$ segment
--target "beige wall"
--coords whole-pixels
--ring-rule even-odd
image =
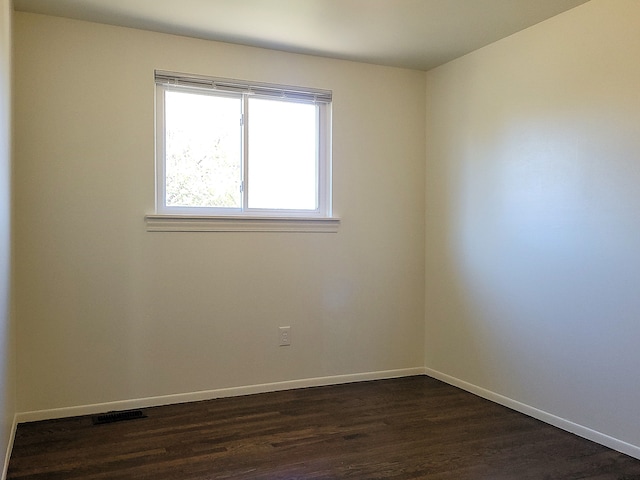
[[[640,236],[637,208],[640,203],[640,124],[639,3],[634,0],[596,0],[425,74],[419,72],[289,54],[21,13],[15,14],[15,276],[18,329],[18,411],[31,411],[300,379],[425,366],[431,372],[573,424],[639,450],[638,372]],[[343,222],[338,234],[222,233],[146,233],[142,217],[153,210],[153,68],[332,89],[334,93],[334,205]],[[291,348],[277,348],[277,325],[293,325]],[[6,439],[12,410],[10,377],[5,377],[4,434]]]
[[[428,73],[426,204],[426,367],[607,435],[640,448],[640,392],[637,379],[640,368],[640,214],[640,2],[633,0],[595,0]]]
[[[423,367],[424,350],[424,183],[425,73],[276,52],[37,15],[15,13],[15,90],[16,306],[18,321],[18,405],[21,412],[309,378]],[[156,69],[332,89],[334,94],[333,117],[334,211],[343,220],[338,234],[296,233],[146,233],[143,216],[154,209],[154,73]],[[277,326],[292,325],[292,347],[278,347]]]
[[[8,452],[15,409],[15,393],[13,341],[9,310],[10,288],[11,200],[11,132],[10,119],[11,91],[11,24],[12,8],[9,0],[0,0],[0,463],[0,477],[6,467],[5,462],[5,452]]]

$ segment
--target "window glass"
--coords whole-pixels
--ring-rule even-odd
[[[248,207],[260,209],[277,209],[314,210],[318,207],[317,196],[318,171],[317,164],[317,114],[315,105],[249,97],[248,134]]]
[[[166,206],[199,207],[232,207],[239,208],[241,204],[242,132],[240,124],[242,108],[242,99],[237,97],[205,95],[188,92],[167,91],[165,97],[165,150]]]

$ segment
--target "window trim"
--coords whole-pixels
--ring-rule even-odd
[[[317,233],[337,233],[340,225],[340,219],[336,217],[281,217],[219,216],[151,214],[145,216],[146,228],[147,232],[270,232]]]
[[[155,214],[146,216],[147,231],[313,231],[336,231],[340,221],[332,215],[331,109],[332,92],[327,90],[311,89],[195,75],[187,75],[155,70],[156,94],[156,207]],[[245,109],[250,95],[266,98],[283,98],[289,101],[318,104],[318,147],[317,210],[267,209],[249,209],[247,203],[247,187],[243,193],[243,208],[176,207],[166,206],[164,103],[165,91],[184,91],[192,89],[203,94],[211,93],[220,94],[228,93],[233,96],[242,95]],[[243,180],[247,182],[246,163],[243,167]],[[292,220],[296,220],[299,226],[292,228]],[[245,144],[247,140],[245,129],[243,136]]]

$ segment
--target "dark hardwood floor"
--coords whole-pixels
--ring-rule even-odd
[[[7,479],[143,479],[166,480],[253,479],[492,479],[608,479],[625,480],[640,479],[640,461],[563,431],[428,377],[420,376],[288,391],[144,409],[147,418],[95,425],[89,416],[22,424],[18,426]]]

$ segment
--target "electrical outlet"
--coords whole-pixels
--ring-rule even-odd
[[[279,345],[282,346],[287,346],[291,345],[291,327],[289,326],[283,326],[279,327]]]

